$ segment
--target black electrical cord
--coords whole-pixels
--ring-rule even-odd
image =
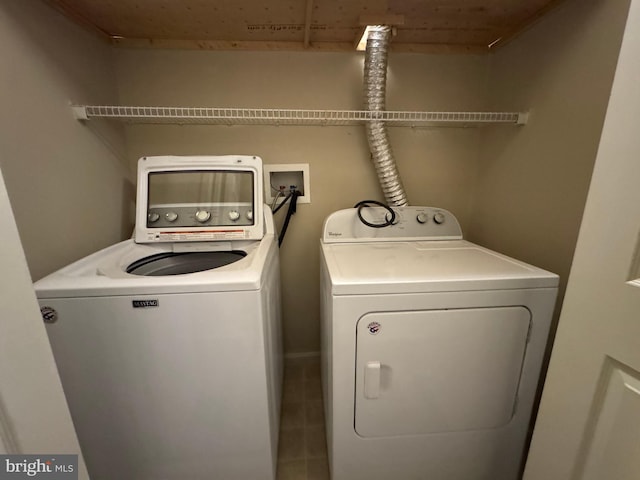
[[[289,207],[287,212],[281,232],[278,239],[278,245],[281,246],[282,244],[292,215],[296,213],[297,201],[298,197],[302,194],[296,190],[292,190],[285,200],[277,207],[274,213],[286,203],[286,201],[290,199]]]
[[[358,209],[357,212],[358,217],[362,223],[372,228],[382,228],[393,225],[396,219],[396,213],[392,208],[385,204],[381,202],[374,200],[365,200],[357,203],[354,207]],[[384,208],[390,213],[385,215],[385,223],[375,224],[371,223],[364,219],[362,215],[362,209],[370,206],[370,203]]]

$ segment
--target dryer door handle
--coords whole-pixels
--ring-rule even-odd
[[[364,379],[364,396],[368,399],[378,399],[380,392],[380,381],[381,365],[379,361],[370,361],[366,363]]]

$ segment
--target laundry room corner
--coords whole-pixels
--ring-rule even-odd
[[[100,122],[84,125],[75,119],[70,108],[70,102],[101,101],[109,104],[116,101],[115,73],[111,48],[99,39],[40,2],[5,2],[0,3],[0,55],[3,59],[3,73],[0,77],[0,102],[3,107],[0,112],[0,163],[32,277],[35,280],[79,258],[131,235],[135,195],[134,176],[126,162],[126,151],[123,126]]]
[[[31,454],[16,438],[28,433],[40,449],[58,446],[78,455],[79,479],[308,480],[543,480],[538,472],[573,468],[611,439],[601,470],[634,467],[634,422],[608,414],[621,404],[635,419],[640,366],[632,340],[614,325],[633,330],[639,252],[628,192],[637,141],[627,141],[638,113],[633,81],[638,71],[638,0],[446,0],[403,1],[237,0],[0,0],[0,188],[8,271],[0,275],[0,322],[7,345],[0,387],[0,454]],[[35,414],[25,429],[7,414],[50,401],[51,411],[62,412],[40,433]],[[298,203],[296,181],[263,180],[269,169],[304,165],[306,199]],[[586,296],[602,307],[571,319],[571,302],[584,308]],[[37,362],[45,381],[20,382]],[[566,443],[566,456],[554,459],[552,447]],[[589,281],[572,291],[578,268]],[[592,236],[581,258],[581,244],[591,222]],[[610,249],[624,233],[625,249]],[[614,289],[629,302],[612,302]]]
[[[559,296],[554,317],[556,322],[559,316],[599,142],[628,10],[630,0],[608,0],[566,1],[542,21],[491,55],[488,86],[489,102],[497,108],[530,109],[529,121],[524,128],[512,130],[488,127],[483,135],[479,173],[474,200],[474,215],[468,229],[469,238],[473,241],[558,273],[561,279]]]

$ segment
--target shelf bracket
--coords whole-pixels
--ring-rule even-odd
[[[86,106],[80,105],[71,105],[72,112],[74,116],[75,119],[81,121],[85,121],[89,120],[89,117],[87,113],[87,109]]]
[[[522,113],[518,113],[518,117],[516,123],[516,125],[522,126],[527,124],[529,117],[529,112],[520,112]]]

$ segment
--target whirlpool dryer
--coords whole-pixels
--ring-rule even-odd
[[[396,219],[392,221],[388,211],[378,208],[361,209],[361,219],[372,225],[391,224],[382,229],[364,225],[355,209],[337,211],[326,219],[321,242],[322,376],[330,470],[332,480],[386,480],[394,478],[406,480],[517,480],[519,473],[558,285],[558,276],[465,241],[456,218],[447,210],[424,207],[394,207]]]
[[[258,157],[224,156],[220,157],[150,157],[139,160],[135,239],[116,244],[81,260],[37,282],[35,286],[51,344],[80,443],[92,480],[134,479],[143,480],[172,479],[275,479],[282,370],[280,315],[279,255],[271,211],[262,205],[262,163]]]

